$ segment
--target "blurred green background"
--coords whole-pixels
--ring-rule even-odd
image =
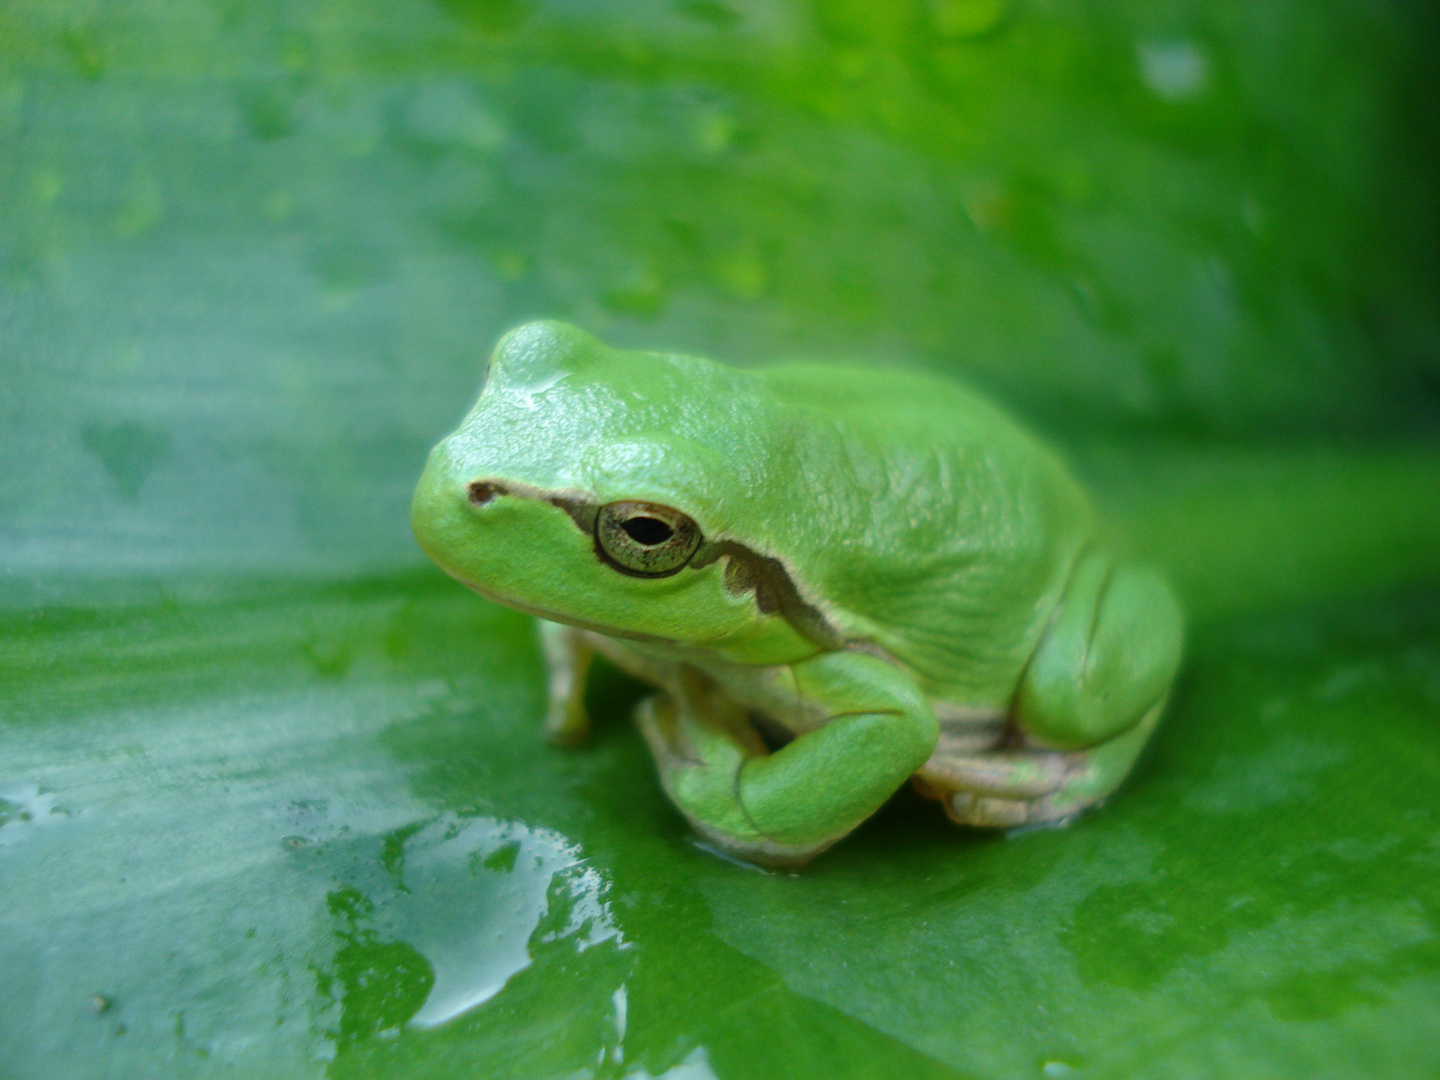
[[[1440,146],[1440,14],[1420,1],[940,0],[0,0],[0,1077],[548,1077],[1433,1077],[1440,1069]],[[542,669],[526,620],[466,594],[426,564],[407,533],[407,500],[425,452],[472,403],[488,346],[508,326],[538,315],[572,319],[616,345],[694,352],[743,365],[809,356],[952,371],[991,391],[1064,447],[1139,549],[1172,570],[1195,617],[1188,670],[1157,744],[1113,803],[1065,830],[996,835],[956,831],[908,793],[802,875],[760,874],[699,851],[659,792],[626,712],[636,688],[613,675],[595,687],[596,745],[566,753],[541,741]]]

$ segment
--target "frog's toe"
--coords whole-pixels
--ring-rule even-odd
[[[1056,751],[1032,747],[1023,749],[966,755],[936,754],[917,774],[914,781],[923,794],[940,799],[948,816],[959,825],[988,828],[1010,828],[1063,821],[1074,816],[1107,794],[1112,784],[1095,782],[1096,755],[1089,751]]]
[[[958,823],[978,827],[1011,827],[1062,822],[1105,800],[1130,770],[1163,710],[1163,701],[1154,706],[1139,725],[1117,737],[1083,751],[1056,751],[1037,747],[973,755],[936,755],[916,775],[915,782],[921,793],[941,800],[949,817]]]
[[[1059,825],[1067,823],[1089,805],[1061,797],[1048,797],[1030,800],[978,795],[967,792],[954,792],[943,798],[943,804],[947,814],[956,824],[984,828],[1013,828],[1022,826]]]
[[[978,795],[970,792],[955,792],[945,797],[944,804],[947,815],[958,824],[980,827],[1010,827],[1027,824],[1029,809],[1027,801]]]
[[[685,763],[686,759],[678,746],[676,711],[673,700],[664,693],[655,693],[644,698],[635,706],[633,714],[636,723],[653,755],[663,769]]]
[[[1020,751],[977,756],[971,759],[951,760],[941,765],[933,761],[919,775],[921,792],[940,798],[948,816],[958,824],[987,828],[1008,828],[1066,821],[1101,800],[1120,779],[1096,781],[1094,756],[1089,753],[1057,753],[1049,751]]]
[[[928,789],[998,796],[1004,801],[1039,799],[1063,788],[1078,769],[1083,767],[1083,754],[1069,752],[1026,749],[1015,751],[1000,751],[970,754],[956,754],[939,751],[928,760],[916,775]]]

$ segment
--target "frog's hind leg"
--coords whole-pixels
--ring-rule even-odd
[[[981,827],[1004,827],[1063,822],[1108,796],[1129,772],[1163,713],[1164,701],[1160,701],[1128,732],[1083,751],[1056,751],[1032,746],[959,756],[937,753],[914,778],[915,786],[925,795],[941,800],[949,817],[959,824]]]
[[[1064,597],[1024,672],[1013,708],[1008,744],[980,752],[948,751],[944,743],[915,777],[921,792],[942,799],[949,815],[962,824],[1004,827],[1064,820],[1111,794],[1130,770],[1158,722],[1179,663],[1182,621],[1178,604],[1164,579],[1148,569],[1124,564],[1117,566],[1097,551],[1083,558],[1073,572]]]

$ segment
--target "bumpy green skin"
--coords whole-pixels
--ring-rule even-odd
[[[542,321],[513,330],[497,345],[484,393],[458,430],[434,449],[413,501],[413,525],[422,547],[443,569],[484,596],[540,616],[552,672],[550,733],[560,741],[579,741],[588,726],[581,701],[590,658],[596,651],[658,688],[636,714],[670,797],[700,833],[728,852],[763,863],[799,864],[845,836],[910,778],[965,825],[1008,825],[1063,820],[1113,791],[1153,730],[1179,663],[1182,619],[1172,591],[1156,573],[1119,561],[1107,550],[1088,500],[1057,458],[996,408],[958,385],[899,372],[808,364],[740,372],[696,358],[612,350],[572,326]],[[699,526],[698,550],[667,576],[634,576],[603,555],[595,521],[601,506],[636,502],[677,510]]]

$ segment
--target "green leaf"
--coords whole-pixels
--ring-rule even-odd
[[[0,864],[4,871],[0,1044],[11,1075],[240,1075],[430,1076],[514,1076],[661,1074],[686,1062],[722,1077],[939,1075],[1423,1075],[1438,1062],[1432,1021],[1440,978],[1440,810],[1428,794],[1440,778],[1440,606],[1435,595],[1215,624],[1200,636],[1170,718],[1136,777],[1109,805],[1065,829],[998,835],[958,831],[909,794],[802,874],[771,874],[720,860],[699,847],[658,791],[641,741],[621,716],[635,689],[615,678],[596,693],[603,728],[592,747],[566,752],[540,738],[541,669],[526,621],[429,574],[346,586],[271,586],[15,616],[5,628]]]
[[[706,0],[702,2],[15,0],[0,6],[0,977],[0,1077],[627,1077],[1422,1077],[1440,1066],[1440,485],[1436,18],[1420,9],[1350,5]],[[1111,803],[1063,829],[996,835],[958,830],[908,791],[802,874],[764,873],[705,851],[665,800],[627,712],[640,689],[607,669],[593,693],[597,738],[577,751],[544,742],[542,664],[528,620],[473,597],[425,565],[408,534],[405,505],[425,451],[473,400],[487,348],[507,326],[539,314],[573,319],[616,344],[692,351],[747,365],[798,355],[920,366],[969,378],[1012,404],[1068,450],[1136,549],[1170,569],[1194,622],[1186,672],[1152,750]]]

